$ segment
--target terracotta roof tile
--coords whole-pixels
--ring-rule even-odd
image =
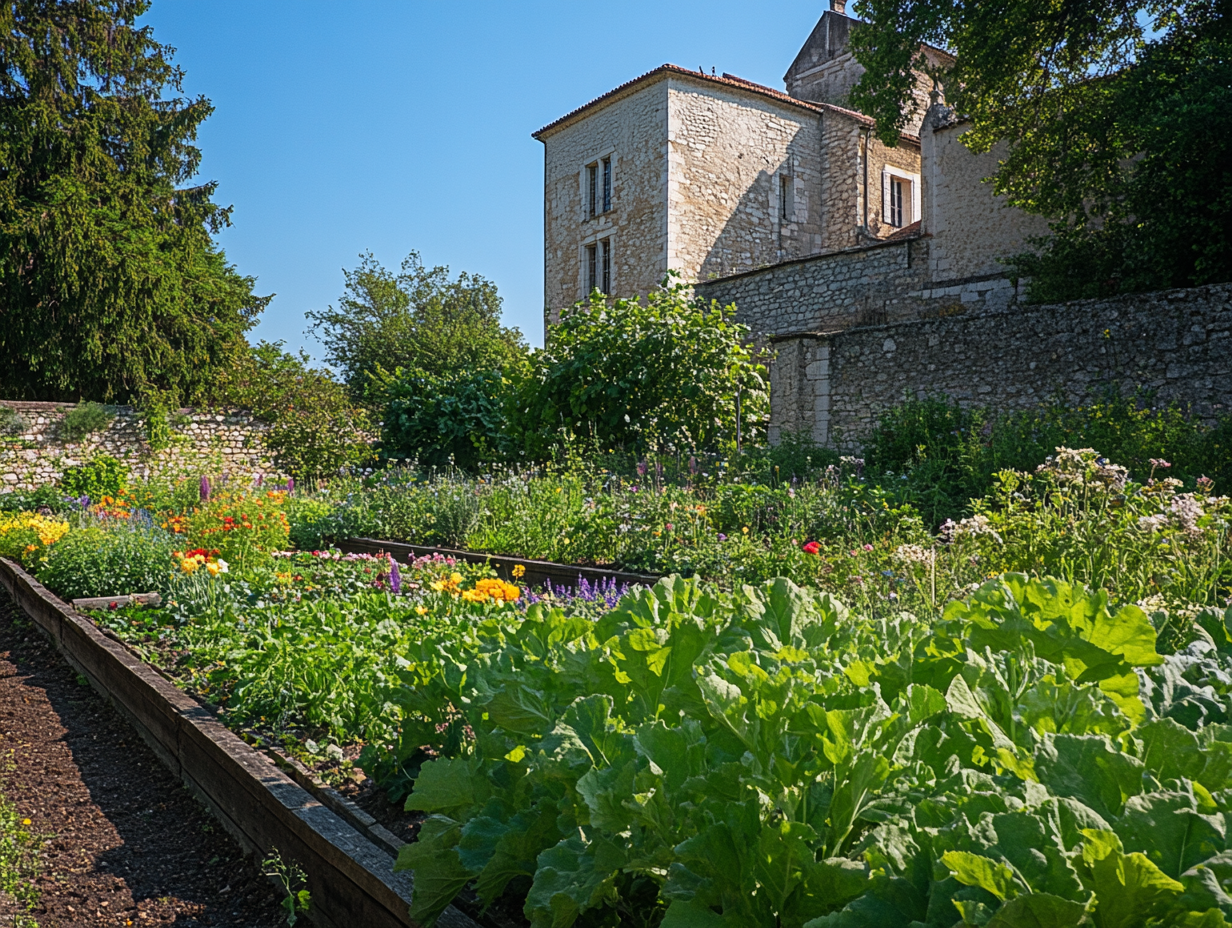
[[[921,230],[921,221],[919,219],[913,223],[902,228],[881,240],[887,242],[898,241],[913,237],[919,234]]]

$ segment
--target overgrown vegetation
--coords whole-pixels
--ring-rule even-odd
[[[230,366],[217,374],[206,398],[214,405],[248,411],[271,425],[262,440],[280,469],[299,478],[319,477],[365,463],[371,456],[370,444],[372,424],[366,409],[353,401],[345,386],[337,382],[328,371],[311,367],[305,352],[295,355],[283,350],[283,343],[262,343],[237,355]]]
[[[1176,405],[1151,405],[1147,396],[1121,396],[1110,394],[1086,404],[1048,403],[1035,409],[997,415],[981,409],[967,409],[947,400],[911,398],[883,414],[865,444],[863,452],[870,478],[890,485],[901,478],[901,492],[932,526],[969,513],[969,501],[988,494],[1002,470],[1032,471],[1060,446],[1093,447],[1127,467],[1139,480],[1168,476],[1192,486],[1199,476],[1212,479],[1219,492],[1232,492],[1232,417],[1207,426]]]
[[[932,74],[943,86],[947,103],[970,122],[962,141],[979,153],[1005,139],[1009,148],[993,179],[993,189],[1011,204],[1050,219],[1054,236],[1036,243],[1040,251],[1012,259],[1018,273],[1031,277],[1030,298],[1053,301],[1232,280],[1232,24],[1218,0],[1197,0],[1176,4],[1077,2],[1057,6],[1020,0],[997,4],[946,2],[918,4],[902,0],[858,0],[854,9],[869,22],[852,32],[852,51],[867,70],[851,96],[853,104],[877,118],[879,135],[891,146],[912,109],[913,67]],[[921,42],[948,49],[957,57],[939,72],[921,58]]]
[[[65,440],[71,442],[78,442],[106,428],[116,417],[111,408],[95,402],[85,402],[76,405],[66,411],[58,426],[60,436]]]
[[[89,461],[66,469],[59,482],[60,489],[68,496],[99,501],[106,497],[119,497],[127,487],[130,477],[129,469],[124,463],[108,455],[98,455]]]
[[[597,293],[563,313],[560,323],[549,327],[544,348],[533,352],[525,363],[443,377],[410,371],[374,379],[385,398],[383,454],[433,465],[451,464],[470,470],[485,464],[539,462],[583,450],[602,454],[695,453],[735,450],[738,438],[752,445],[764,440],[768,400],[765,371],[751,349],[748,328],[735,322],[733,308],[688,298],[686,287],[670,279],[643,302],[638,299],[610,300]]]
[[[502,369],[524,357],[526,349],[520,330],[501,325],[501,301],[495,285],[481,276],[464,272],[452,279],[448,267],[424,267],[417,252],[410,253],[396,274],[383,267],[370,252],[362,256],[359,267],[344,273],[347,287],[337,307],[308,313],[315,334],[327,348],[327,361],[339,369],[356,398],[374,397],[372,377],[403,369],[409,377],[455,379]],[[379,388],[374,396],[380,402]]]

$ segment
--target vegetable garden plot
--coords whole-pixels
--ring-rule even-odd
[[[1228,502],[1201,483],[1189,489],[1166,479],[1139,484],[1091,451],[1063,451],[1036,474],[1001,474],[999,491],[964,520],[931,536],[907,510],[878,512],[850,484],[815,487],[796,513],[868,519],[805,542],[766,522],[722,550],[752,569],[711,582],[670,577],[647,589],[545,597],[479,566],[426,557],[409,563],[323,551],[276,554],[228,537],[235,532],[299,533],[331,505],[347,519],[363,506],[316,497],[210,501],[219,516],[184,517],[187,539],[156,537],[175,569],[159,609],[105,609],[94,617],[219,710],[219,718],[253,742],[278,744],[318,770],[386,791],[418,817],[417,840],[402,850],[401,865],[416,872],[413,917],[426,924],[452,899],[521,914],[530,925],[821,926],[1213,925],[1232,920],[1225,818],[1232,799],[1232,635],[1229,630]],[[72,563],[74,533],[98,528],[125,552],[141,532],[110,521],[46,542],[49,579]],[[687,517],[698,539],[710,511],[681,515],[666,487],[644,509],[668,520]],[[381,498],[429,508],[437,490],[377,490]],[[221,539],[217,550],[191,534],[194,520]],[[751,581],[779,564],[794,576]],[[289,527],[263,507],[293,511]],[[746,488],[749,499],[767,500],[767,488]]]

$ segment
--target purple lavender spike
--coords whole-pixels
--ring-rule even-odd
[[[399,567],[396,560],[391,555],[390,560],[389,582],[391,591],[395,594],[399,594],[401,590],[402,584]]]
[[[208,476],[202,475],[200,482],[200,498],[202,502],[209,502],[211,494],[211,485]]]

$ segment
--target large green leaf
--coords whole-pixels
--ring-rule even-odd
[[[483,778],[476,775],[477,761],[472,759],[455,759],[441,758],[423,765],[415,782],[413,791],[406,801],[405,809],[448,814],[458,812],[483,802],[490,790]]]
[[[461,824],[444,816],[433,816],[428,818],[421,826],[417,840],[401,847],[394,870],[413,870],[413,889],[410,915],[416,922],[430,927],[453,899],[475,877],[475,872],[463,866],[455,850],[461,835]]]
[[[1015,897],[999,908],[984,928],[1072,928],[1082,924],[1088,909],[1088,905],[1045,893],[1033,893]]]
[[[1108,821],[1119,814],[1126,800],[1141,791],[1143,765],[1138,759],[1116,749],[1106,736],[1090,735],[1059,735],[1046,739],[1037,750],[1035,756],[1035,769],[1040,781],[1056,796],[1074,797]]]
[[[1141,928],[1149,918],[1164,913],[1184,890],[1182,884],[1164,873],[1142,853],[1125,854],[1119,839],[1115,834],[1087,829],[1084,833],[1086,840],[1082,849],[1082,858],[1088,872],[1089,884],[1095,895],[1094,922],[1097,928]]]

